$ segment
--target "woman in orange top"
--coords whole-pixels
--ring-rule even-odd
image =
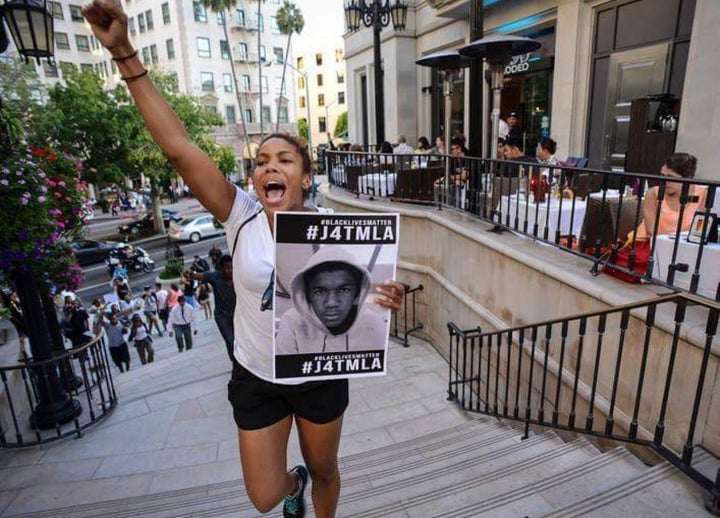
[[[658,229],[654,229],[657,214],[657,203],[659,192],[659,187],[654,187],[648,190],[643,203],[643,219],[638,228],[637,239],[649,238],[654,234],[675,234],[678,230],[680,211],[680,200],[683,184],[669,181],[665,184],[665,190],[657,223]],[[661,169],[661,175],[667,178],[693,178],[696,170],[697,160],[695,156],[685,153],[676,153],[669,156]],[[702,187],[693,185],[687,192],[693,201],[688,202],[685,207],[680,231],[686,231],[690,229],[695,212],[702,209],[705,205],[706,190]]]

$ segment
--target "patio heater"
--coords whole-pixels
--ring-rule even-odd
[[[458,50],[459,55],[471,58],[484,58],[491,67],[493,96],[492,109],[492,140],[490,148],[490,159],[497,159],[497,141],[499,134],[501,92],[503,88],[504,69],[513,56],[533,52],[541,47],[541,42],[524,37],[505,35],[498,35],[479,39]]]
[[[445,97],[445,114],[444,127],[445,125],[444,137],[446,153],[450,146],[451,132],[450,124],[451,122],[451,101],[453,82],[462,68],[467,68],[470,64],[470,58],[461,55],[456,51],[440,51],[428,55],[416,61],[417,65],[436,68],[440,70],[443,82],[443,93]],[[449,182],[450,160],[445,160],[445,187],[449,187]]]

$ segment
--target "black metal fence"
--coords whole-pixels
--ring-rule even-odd
[[[617,308],[488,333],[478,329],[462,330],[450,322],[448,396],[466,410],[524,422],[526,438],[531,424],[643,445],[652,448],[716,496],[720,497],[720,487],[716,485],[715,477],[697,470],[693,462],[696,446],[703,446],[703,438],[712,436],[720,420],[720,410],[712,404],[719,358],[710,352],[720,344],[717,333],[720,304],[691,295],[675,294]],[[685,329],[698,325],[697,314],[704,316],[704,347],[693,346],[682,338]],[[671,312],[675,324],[672,333],[663,333],[654,325],[659,311]],[[686,324],[687,310],[691,305],[695,319]]]
[[[391,336],[400,341],[404,347],[409,347],[409,337],[412,333],[423,329],[424,325],[417,319],[417,301],[416,297],[418,293],[424,290],[422,283],[413,288],[406,284],[405,286],[402,312],[392,312]]]
[[[582,169],[582,160],[573,159],[562,165],[504,161],[443,155],[405,155],[328,151],[325,157],[331,185],[370,199],[388,198],[394,201],[430,204],[466,212],[494,225],[498,231],[509,230],[589,259],[589,268],[594,274],[608,268],[637,281],[653,282],[720,301],[720,246],[717,221],[720,210],[720,182],[633,173]],[[640,229],[637,239],[630,239],[636,229]]]
[[[0,395],[0,447],[30,446],[49,442],[73,435],[81,437],[82,431],[107,416],[118,403],[103,332],[86,344],[69,350],[49,360],[41,361],[29,361],[22,364],[0,367],[0,380],[2,384]],[[76,410],[69,415],[73,418],[66,422],[62,419],[50,420],[50,427],[38,426],[36,422],[36,410],[44,403],[42,395],[58,391],[50,385],[58,381],[62,384],[62,393],[72,400],[57,402],[66,406],[69,402]]]

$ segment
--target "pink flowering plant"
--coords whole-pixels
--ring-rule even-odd
[[[88,205],[87,184],[80,179],[81,163],[68,154],[45,148],[30,147],[9,153],[0,158],[0,249],[0,270],[9,271],[16,269],[31,270],[38,284],[50,288],[73,290],[78,287],[82,279],[82,274],[69,244],[74,239],[80,236],[86,218]]]

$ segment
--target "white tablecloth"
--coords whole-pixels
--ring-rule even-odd
[[[395,190],[396,173],[375,173],[359,176],[358,181],[359,191],[364,194],[386,197],[393,194]]]
[[[714,299],[720,280],[720,244],[710,243],[704,246],[697,293]],[[699,244],[687,242],[687,233],[682,233],[678,245],[678,250],[675,263],[684,263],[688,265],[688,272],[675,271],[673,285],[689,291],[692,275],[695,269]],[[655,259],[653,277],[666,281],[668,273],[668,268],[671,263],[675,240],[666,235],[659,235],[656,240],[655,251]]]
[[[574,209],[572,199],[563,199],[561,204],[559,198],[550,197],[549,208],[547,201],[538,204],[532,203],[528,204],[524,195],[515,194],[510,196],[503,196],[496,209],[495,219],[502,223],[506,222],[506,216],[509,212],[511,226],[514,225],[516,210],[518,218],[518,230],[522,231],[524,227],[524,222],[527,216],[527,233],[532,234],[536,218],[536,210],[537,208],[538,237],[543,237],[545,225],[548,225],[548,239],[553,240],[558,226],[558,217],[560,213],[560,235],[565,236],[571,234],[579,239],[586,210],[586,203],[578,198],[574,201]]]

